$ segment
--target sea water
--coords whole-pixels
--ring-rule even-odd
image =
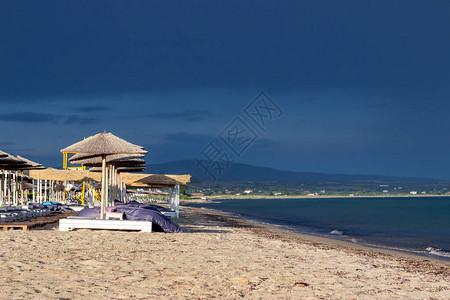
[[[450,197],[402,197],[354,198],[324,198],[280,199],[238,199],[214,200],[210,203],[192,204],[192,206],[209,208],[234,214],[247,219],[263,222],[284,227],[298,232],[340,239],[378,247],[401,250],[430,256],[434,256],[450,261]]]

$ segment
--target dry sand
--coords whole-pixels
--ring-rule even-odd
[[[450,299],[450,263],[397,253],[381,252],[352,244],[302,235],[201,209],[183,208],[180,219],[175,220],[187,233],[176,234],[81,230],[72,232],[59,232],[56,225],[49,225],[40,230],[0,232],[0,299],[122,299],[134,298],[149,299],[159,298],[182,299],[239,299]]]

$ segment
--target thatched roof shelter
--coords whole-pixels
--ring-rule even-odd
[[[47,180],[60,181],[76,181],[80,182],[85,181],[101,181],[101,174],[99,173],[82,170],[61,170],[50,168],[40,170],[30,170],[28,174],[31,179]]]
[[[118,173],[125,172],[141,172],[145,170],[146,168],[145,164],[136,164],[138,165],[125,166],[121,166],[116,168],[116,170]],[[96,172],[101,172],[101,167],[96,166],[89,169],[89,171]]]
[[[70,146],[60,150],[62,152],[71,152],[91,154],[101,155],[120,154],[146,154],[149,152],[145,150],[144,151],[143,147],[130,143],[116,136],[111,133],[99,133],[95,135],[87,138]]]
[[[127,173],[121,173],[121,181],[129,187],[162,187],[173,186],[177,184],[181,186],[185,186],[189,185],[191,176],[189,175],[179,175],[145,174],[137,174]],[[60,181],[76,181],[80,182],[85,181],[94,181],[101,182],[101,175],[99,172],[95,172],[83,170],[58,170],[56,169],[48,168],[41,170],[28,170],[28,176],[33,179]],[[98,171],[102,171],[100,167]]]
[[[136,187],[134,188],[141,187],[143,188],[148,187],[155,187],[174,186],[178,184],[184,187],[189,185],[191,176],[189,175],[173,175],[151,174],[139,174],[125,173],[121,173],[121,179],[123,183],[124,183],[129,187]]]

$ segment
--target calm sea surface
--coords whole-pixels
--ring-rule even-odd
[[[230,213],[249,219],[285,227],[299,232],[347,240],[364,244],[413,252],[425,255],[435,256],[450,261],[450,197],[413,197],[393,198],[352,198],[300,199],[239,199],[215,200],[211,203],[193,204],[191,206],[208,208]]]

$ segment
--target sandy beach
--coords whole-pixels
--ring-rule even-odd
[[[180,219],[174,219],[186,233],[176,234],[81,230],[72,232],[59,232],[57,225],[48,225],[38,230],[26,231],[6,231],[0,233],[0,299],[6,299],[162,299],[330,299],[450,299],[450,263],[423,257],[394,252],[378,250],[343,242],[299,234],[275,227],[260,224],[202,209],[182,207]]]

